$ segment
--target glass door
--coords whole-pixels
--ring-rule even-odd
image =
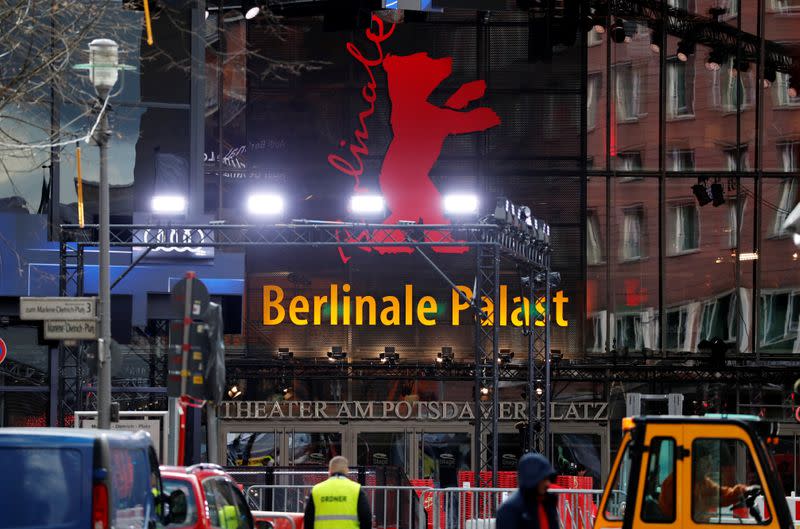
[[[471,435],[467,432],[435,432],[423,431],[418,434],[418,477],[424,479],[432,479],[436,488],[458,487],[458,472],[471,470],[472,458]]]

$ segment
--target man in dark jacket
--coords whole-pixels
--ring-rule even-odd
[[[518,490],[511,495],[498,509],[496,520],[496,529],[559,529],[559,519],[557,509],[557,499],[555,495],[548,493],[548,489],[555,477],[555,471],[550,462],[540,454],[528,453],[521,458],[518,467]]]

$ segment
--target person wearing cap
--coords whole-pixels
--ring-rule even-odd
[[[303,525],[305,529],[370,529],[372,525],[372,515],[368,500],[360,484],[348,479],[349,465],[348,460],[341,456],[336,456],[329,461],[329,478],[314,486],[306,502]]]
[[[557,510],[557,497],[547,491],[555,478],[556,472],[550,462],[543,456],[537,453],[528,453],[521,458],[518,467],[518,488],[498,509],[496,520],[496,529],[559,529],[559,518]]]

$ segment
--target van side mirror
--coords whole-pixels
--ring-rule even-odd
[[[186,521],[188,508],[187,503],[187,498],[184,492],[178,489],[174,491],[167,496],[164,496],[164,503],[166,503],[168,507],[168,511],[164,517],[163,523],[164,525],[173,524],[180,524]]]

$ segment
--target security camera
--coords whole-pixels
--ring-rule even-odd
[[[785,230],[793,234],[793,241],[796,246],[800,247],[800,203],[798,203],[786,218],[782,227]]]

